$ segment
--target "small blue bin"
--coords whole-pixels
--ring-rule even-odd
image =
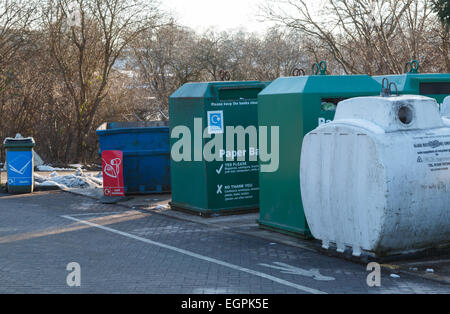
[[[97,135],[99,136],[100,156],[103,151],[112,150],[123,151],[123,165],[125,194],[140,194],[167,193],[171,192],[170,173],[169,122],[157,121],[155,122],[127,122],[105,123],[97,129]]]

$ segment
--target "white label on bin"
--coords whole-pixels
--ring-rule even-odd
[[[208,119],[208,133],[211,134],[224,134],[224,130],[223,111],[210,111],[207,113]]]

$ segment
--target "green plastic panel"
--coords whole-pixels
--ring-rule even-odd
[[[258,122],[260,126],[279,126],[280,138],[280,165],[278,171],[271,173],[260,173],[260,225],[264,228],[274,229],[286,233],[309,237],[310,233],[302,205],[300,186],[300,159],[303,137],[320,124],[332,121],[334,117],[337,103],[342,100],[353,97],[379,95],[381,90],[381,84],[368,75],[348,76],[323,76],[311,76],[279,78],[259,94]]]

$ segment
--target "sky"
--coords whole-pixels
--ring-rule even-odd
[[[259,13],[259,4],[265,0],[160,0],[162,4],[163,9],[172,11],[179,23],[192,28],[200,32],[213,28],[218,31],[223,30],[237,29],[242,28],[248,31],[255,32],[262,32],[273,24],[258,21],[258,17],[254,15]]]

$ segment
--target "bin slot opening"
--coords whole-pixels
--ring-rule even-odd
[[[450,82],[428,82],[426,83],[420,83],[420,94],[423,95],[443,95],[450,94]]]
[[[324,111],[336,111],[338,104],[338,103],[347,99],[349,98],[344,98],[340,97],[342,98],[323,98],[321,101],[321,110]]]
[[[219,89],[218,94],[219,100],[224,101],[230,100],[251,99],[257,99],[258,94],[264,89],[259,87],[257,88],[248,88],[244,89],[240,88],[235,88]]]

